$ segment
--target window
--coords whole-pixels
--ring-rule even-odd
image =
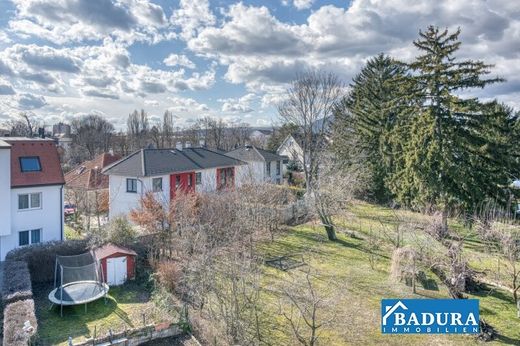
[[[18,209],[21,210],[36,209],[41,208],[41,193],[32,193],[28,194],[22,194],[18,195]]]
[[[176,181],[175,186],[177,190],[180,186],[181,182],[181,177],[178,175],[176,175]]]
[[[197,172],[199,173],[196,173],[196,185],[200,185],[202,183],[201,172]]]
[[[31,230],[23,231],[19,232],[19,246],[23,246],[32,244],[36,244],[41,242],[41,229],[33,229],[35,230]]]
[[[279,175],[281,174],[281,165],[280,161],[277,161],[276,164],[276,174]]]
[[[153,188],[153,192],[158,192],[162,191],[162,178],[153,178],[152,181]]]
[[[191,187],[192,185],[192,174],[189,174],[188,177],[188,186]]]
[[[267,162],[266,164],[266,168],[267,176],[270,176],[271,174],[271,162]]]
[[[19,157],[21,170],[23,172],[30,172],[41,171],[41,167],[39,157]]]
[[[129,178],[128,177],[126,181],[127,185],[127,192],[133,193],[137,193],[137,179]]]

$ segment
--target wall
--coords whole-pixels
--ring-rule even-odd
[[[152,180],[153,178],[162,177],[162,191],[154,193],[157,199],[165,204],[169,203],[169,198],[170,182],[169,175],[139,178],[137,184],[137,193],[131,193],[126,191],[126,179],[131,177],[121,176],[109,175],[109,218],[117,217],[119,215],[127,215],[130,210],[138,207],[141,196],[148,192],[153,192]]]
[[[0,216],[0,235],[9,235],[11,232],[11,205],[10,190],[11,184],[10,161],[10,149],[6,148],[0,148]]]
[[[41,242],[56,240],[62,240],[63,220],[63,190],[57,184],[52,186],[28,187],[11,189],[10,195],[11,197],[11,234],[9,235],[0,237],[0,260],[4,260],[7,252],[18,246],[19,240],[18,231],[37,229],[42,229],[41,238]],[[41,208],[33,210],[18,210],[18,195],[26,193],[36,193],[41,192]]]
[[[237,167],[235,172],[236,174],[236,183],[238,187],[245,184],[263,183],[265,174],[265,162],[261,161],[249,161],[247,165],[242,165]]]
[[[200,193],[203,192],[209,192],[216,191],[217,187],[217,183],[216,168],[211,168],[213,169],[207,169],[199,171],[196,171],[201,173],[201,184],[196,185],[196,192]]]
[[[267,173],[267,169],[268,168],[264,167],[265,173],[266,178],[265,179],[266,182],[275,183],[281,183],[283,179],[283,163],[284,162],[280,161],[280,174],[277,174],[276,165],[276,161],[272,161],[268,163],[267,162],[265,166],[270,165],[270,174],[268,177]]]

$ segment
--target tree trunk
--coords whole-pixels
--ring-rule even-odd
[[[327,233],[328,239],[332,241],[336,241],[337,239],[336,232],[334,226],[330,224],[325,224],[324,226]]]

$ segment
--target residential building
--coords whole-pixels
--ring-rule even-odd
[[[24,138],[16,137],[0,137],[0,221],[0,260],[4,260],[7,253],[16,247],[54,240],[63,240],[63,187],[65,183],[55,143],[52,139]]]
[[[247,169],[241,169],[239,175],[237,175],[238,184],[240,185],[246,183],[259,183],[266,182],[278,184],[281,184],[283,180],[283,162],[286,158],[275,153],[252,146],[248,145],[231,151],[226,154],[226,155],[242,161],[247,162]]]
[[[287,157],[289,164],[293,164],[299,169],[303,169],[303,150],[301,145],[302,141],[301,136],[295,133],[287,136],[286,138],[279,147],[276,152],[279,155]]]
[[[137,207],[141,196],[148,192],[154,193],[157,199],[165,203],[169,203],[179,191],[188,192],[210,192],[236,186],[235,176],[242,167],[247,167],[246,163],[220,153],[204,148],[179,148],[173,149],[141,149],[105,168],[102,172],[109,176],[109,218],[122,214],[126,214],[132,209]]]
[[[86,161],[76,167],[65,174],[65,199],[68,204],[75,205],[79,211],[89,214],[95,214],[106,210],[105,201],[108,201],[108,196],[109,180],[108,176],[102,173],[103,169],[113,163],[121,159],[121,156],[113,153],[104,153],[99,155],[92,160]]]

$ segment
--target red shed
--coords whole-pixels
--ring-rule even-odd
[[[120,246],[112,244],[107,244],[93,250],[94,256],[100,261],[103,271],[104,279],[107,284],[111,286],[120,285],[124,283],[129,279],[134,279],[135,277],[136,252],[130,249]]]

